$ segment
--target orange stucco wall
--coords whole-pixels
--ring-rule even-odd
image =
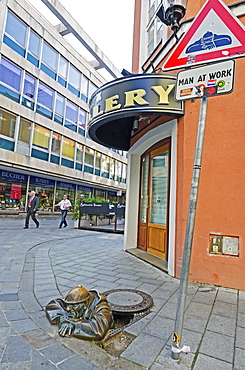
[[[244,190],[245,170],[245,96],[245,58],[238,58],[236,64],[234,91],[230,94],[208,98],[208,104],[202,166],[201,173],[192,252],[190,273],[189,280],[245,290],[244,268],[245,262],[245,194]],[[175,275],[180,278],[180,267],[184,244],[193,164],[200,107],[200,99],[185,102],[185,115],[178,120],[177,157],[177,182],[176,223],[175,264]],[[209,238],[210,234],[239,237],[239,256],[217,255],[209,254]],[[203,5],[206,0],[188,0],[186,19],[194,17]],[[227,0],[223,1],[228,5],[236,2]],[[245,16],[238,18],[245,25]]]
[[[245,281],[243,277],[243,268],[245,261],[244,249],[245,245],[244,211],[245,207],[244,182],[245,176],[245,150],[244,146],[245,132],[244,119],[245,115],[244,94],[245,68],[245,60],[244,58],[236,60],[236,67],[234,91],[230,94],[208,99],[208,105],[202,165],[192,254],[190,276],[190,280],[236,288],[245,289]],[[178,258],[182,257],[185,234],[185,228],[187,216],[193,163],[200,100],[193,102],[187,101],[185,116],[179,121],[178,134],[178,161],[177,198],[176,247],[176,276],[180,275]],[[240,246],[240,257],[209,254],[209,234],[217,234],[231,236],[239,236]]]

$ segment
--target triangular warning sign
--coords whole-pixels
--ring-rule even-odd
[[[243,55],[245,56],[245,27],[232,13],[228,7],[220,0],[208,0],[204,5],[195,18],[190,27],[187,31],[163,66],[162,69],[173,69],[216,61],[226,59],[239,57]]]

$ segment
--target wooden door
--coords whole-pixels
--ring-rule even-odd
[[[138,248],[139,248],[167,260],[167,233],[168,195],[169,173],[169,142],[151,151],[146,155],[142,159],[141,173],[140,214],[138,238]]]

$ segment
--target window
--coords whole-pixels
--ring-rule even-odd
[[[54,79],[56,79],[56,73],[57,67],[58,53],[53,49],[45,42],[43,42],[42,58],[41,69],[51,77]]]
[[[90,98],[93,93],[97,88],[90,80],[89,83],[89,92],[88,94],[89,100]]]
[[[34,145],[40,148],[48,150],[49,146],[50,135],[50,131],[47,129],[41,126],[35,124],[34,129],[33,141],[33,145]]]
[[[148,31],[148,55],[149,55],[153,52],[154,48],[154,22],[153,22]]]
[[[105,178],[109,178],[109,174],[110,162],[110,158],[108,156],[104,155],[102,155],[102,169],[101,176]]]
[[[4,111],[0,110],[0,134],[11,138],[14,138],[15,126],[16,122],[16,118],[15,116]]]
[[[69,72],[68,89],[76,95],[79,96],[80,94],[80,93],[81,75],[79,71],[71,65],[70,66]]]
[[[10,12],[8,12],[4,39],[4,43],[6,44],[18,53],[24,57],[25,55],[25,49],[27,30],[27,26],[14,15]]]
[[[122,166],[122,182],[125,183],[126,183],[126,178],[127,168],[126,164],[123,163]]]
[[[78,110],[78,107],[69,101],[67,100],[66,104],[66,108],[65,119],[66,117],[65,123],[65,127],[69,128],[71,130],[76,131],[77,129]]]
[[[65,101],[64,97],[58,94],[57,93],[56,98],[55,108],[54,121],[55,121],[61,124],[63,124],[64,110]]]
[[[38,36],[37,36],[31,29],[30,34],[27,59],[33,64],[37,67],[38,67],[39,63],[39,59],[40,49],[41,38]]]
[[[81,171],[82,170],[83,156],[83,145],[77,144],[76,153],[76,169]]]
[[[121,182],[122,176],[122,162],[120,162],[116,161],[115,166],[115,180]]]
[[[31,127],[31,122],[25,120],[21,118],[20,121],[19,129],[18,140],[27,143],[28,145],[30,141]]]
[[[80,108],[79,111],[79,117],[78,128],[78,132],[83,135],[85,135],[86,118],[87,114],[84,110]]]
[[[59,63],[59,71],[58,82],[65,87],[66,87],[67,75],[68,65],[68,61],[64,59],[64,58],[60,56]]]
[[[1,82],[7,85],[8,86],[3,86],[1,83],[0,92],[3,96],[4,95],[9,98],[18,102],[20,101],[20,86],[21,80],[22,70],[17,67],[13,64],[6,60],[7,59],[2,58],[1,60],[0,69],[0,74]],[[15,91],[11,90],[14,89]],[[10,87],[11,89],[8,88]]]
[[[100,176],[101,164],[101,154],[100,152],[96,152],[95,163],[95,174],[98,176]]]
[[[86,147],[85,148],[84,165],[84,171],[89,173],[93,173],[94,159],[94,150],[90,148]]]
[[[34,108],[34,99],[35,91],[36,79],[26,73],[25,75],[23,91],[22,104],[29,108],[33,110]]]
[[[81,92],[81,99],[85,102],[87,103],[88,99],[88,84],[89,80],[84,76],[82,76]]]
[[[74,159],[75,142],[65,137],[63,139],[62,151],[62,155],[70,158]]]
[[[60,154],[61,140],[61,135],[57,134],[58,133],[53,133],[52,136],[51,150],[53,153]]]
[[[52,113],[53,101],[54,91],[50,89],[46,86],[43,84],[39,82],[37,101],[37,102],[43,106],[37,105],[36,111],[41,114],[51,119],[52,117]]]
[[[110,179],[114,180],[115,178],[115,160],[111,158],[110,159]]]

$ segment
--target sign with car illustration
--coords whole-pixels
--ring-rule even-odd
[[[177,45],[173,52],[164,64],[163,69],[175,69],[183,67],[190,67],[196,65],[230,59],[245,56],[245,27],[233,14],[227,6],[220,0],[208,0],[195,18],[190,27]]]

